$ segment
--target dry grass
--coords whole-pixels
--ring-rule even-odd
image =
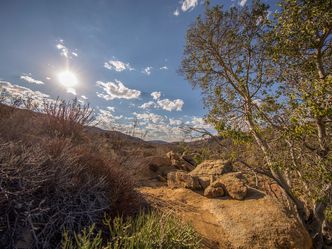
[[[29,146],[19,143],[8,143],[0,141],[0,178],[1,182],[0,203],[0,229],[4,236],[1,242],[1,248],[11,248],[16,247],[18,243],[32,243],[26,248],[52,248],[58,245],[62,232],[65,228],[71,232],[79,231],[89,224],[100,223],[105,212],[114,216],[120,213],[125,215],[137,210],[138,196],[134,191],[129,178],[121,171],[110,165],[96,154],[86,148],[78,148],[65,141],[51,141],[43,145]],[[56,144],[63,144],[62,149],[55,149]]]
[[[43,105],[43,109],[46,114],[44,126],[45,131],[50,135],[54,136],[67,137],[71,137],[76,138],[80,136],[84,127],[92,123],[94,119],[93,115],[93,110],[89,106],[89,104],[81,104],[76,98],[71,101],[66,101],[58,99],[55,101],[45,101]]]
[[[48,110],[60,111],[55,114],[51,111],[44,115],[0,105],[0,113],[6,115],[0,117],[0,248],[55,248],[60,246],[62,235],[65,229],[71,233],[79,232],[85,227],[95,223],[97,228],[101,225],[105,213],[112,217],[119,215],[127,216],[140,210],[141,199],[134,189],[131,179],[118,165],[111,161],[99,147],[94,146],[95,142],[90,144],[89,139],[79,142],[75,137],[83,135],[83,127],[88,121],[90,116],[87,106],[77,110],[77,104],[71,104],[67,103],[63,105],[50,106]]]

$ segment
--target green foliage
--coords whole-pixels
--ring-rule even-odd
[[[208,121],[214,125],[218,131],[222,131],[223,135],[229,137],[234,137],[240,139],[246,139],[242,129],[246,126],[245,122],[248,117],[247,113],[250,112],[255,116],[252,118],[261,120],[255,101],[262,98],[268,99],[268,93],[272,85],[272,81],[268,74],[264,71],[269,62],[266,58],[262,37],[264,37],[269,24],[267,16],[267,6],[256,0],[251,8],[247,7],[241,8],[232,7],[228,10],[224,10],[223,7],[218,5],[212,8],[206,7],[205,16],[197,18],[196,22],[190,28],[187,32],[187,40],[184,55],[181,66],[181,71],[193,86],[199,86],[203,92],[205,106],[209,108]],[[223,127],[218,127],[222,124]]]
[[[214,125],[220,136],[232,139],[233,144],[246,143],[250,144],[253,138],[264,156],[265,162],[274,178],[284,189],[297,206],[299,213],[304,216],[301,201],[304,200],[309,209],[330,194],[326,190],[331,183],[332,169],[332,48],[332,8],[331,1],[281,0],[279,9],[271,19],[267,17],[267,6],[255,0],[252,5],[242,8],[232,7],[227,10],[218,5],[211,8],[207,3],[204,17],[200,16],[187,32],[187,41],[180,70],[192,85],[201,88],[205,106],[209,108],[208,122]],[[238,153],[231,153],[230,157],[238,157]]]
[[[228,125],[228,126],[224,123],[219,121],[214,123],[215,128],[217,131],[219,136],[225,138],[225,139],[230,138],[235,144],[239,144],[246,143],[252,141],[252,138],[249,133],[241,130],[242,129],[236,128],[232,128],[232,127]]]
[[[91,225],[88,229],[84,228],[80,234],[75,234],[74,237],[74,241],[71,240],[68,231],[64,231],[63,238],[61,248],[64,249],[71,249],[75,248],[86,249],[95,249],[102,248],[102,244],[101,231],[97,233],[95,233],[95,225]]]
[[[176,248],[180,249],[193,248],[200,248],[200,244],[201,240],[195,231],[189,225],[181,223],[177,218],[169,214],[164,214],[156,212],[151,212],[146,214],[141,213],[137,217],[124,219],[121,217],[117,217],[113,219],[105,218],[106,231],[109,235],[109,237],[103,240],[101,232],[96,232],[94,226],[83,230],[80,234],[76,234],[73,239],[68,236],[68,233],[64,233],[62,244],[62,249],[117,249],[138,249],[167,248],[171,249]]]
[[[204,147],[202,148],[193,155],[193,158],[195,162],[197,165],[201,163],[206,160],[209,160],[211,156],[212,153],[208,147]]]
[[[332,222],[332,207],[328,207],[325,211],[325,215],[326,219],[328,222]]]

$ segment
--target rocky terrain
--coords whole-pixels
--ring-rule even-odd
[[[17,193],[28,199],[24,201],[19,199],[8,199],[6,192],[2,192],[1,204],[15,212],[26,209],[30,212],[30,204],[42,213],[49,210],[39,208],[45,204],[43,193],[47,194],[50,200],[48,205],[52,207],[55,190],[60,201],[65,190],[68,198],[65,203],[72,198],[73,192],[78,198],[77,203],[87,199],[86,191],[90,191],[91,198],[96,198],[97,211],[100,199],[105,202],[102,211],[109,208],[108,200],[100,189],[111,190],[110,197],[118,199],[112,205],[120,210],[128,209],[126,213],[132,213],[138,204],[128,183],[132,181],[135,190],[148,206],[166,213],[170,212],[184,222],[190,223],[203,239],[203,248],[252,249],[260,248],[291,249],[308,249],[312,247],[312,241],[307,231],[299,220],[293,204],[278,185],[262,174],[252,173],[242,167],[240,163],[221,158],[198,161],[190,151],[198,151],[208,145],[212,146],[209,140],[190,143],[185,143],[193,150],[183,150],[178,143],[160,143],[144,141],[115,131],[105,131],[95,127],[84,127],[78,141],[65,138],[47,138],[46,133],[41,133],[43,116],[39,114],[0,105],[2,113],[1,128],[3,155],[2,167],[12,164],[14,168],[8,168],[8,173],[0,175],[7,180],[8,189],[16,188]],[[29,227],[23,222],[24,234],[29,242],[20,238],[19,243],[25,245],[20,248],[29,248],[36,234],[29,232]],[[12,179],[19,179],[22,171],[26,179],[37,178],[27,182],[36,189],[38,196],[28,189],[24,189],[24,184],[18,184]],[[53,182],[52,174],[58,171],[64,176],[55,179],[60,182],[52,185],[54,190],[38,183],[45,181],[43,173],[49,182]],[[63,211],[68,212],[63,225],[72,214],[69,207]],[[77,213],[78,217],[84,226],[86,218]],[[26,150],[22,159],[14,153]],[[12,173],[15,167],[21,167],[23,164],[21,172]],[[31,198],[36,198],[35,203],[28,203]],[[51,156],[41,155],[43,151],[47,152]],[[59,204],[54,213],[63,206]],[[46,212],[44,216],[47,221],[49,217]],[[35,148],[39,143],[46,145]],[[105,173],[110,180],[105,181]],[[87,189],[81,192],[82,185]],[[27,220],[32,223],[29,214]],[[7,224],[3,218],[1,224]],[[115,165],[114,171],[108,172]],[[22,211],[22,218],[27,213]],[[92,191],[90,186],[94,187],[96,191]],[[90,210],[89,201],[86,208]],[[36,173],[30,173],[36,168]],[[30,166],[37,165],[41,161],[40,166]],[[55,172],[52,167],[57,167]]]
[[[266,178],[260,177],[261,184],[269,185],[269,189],[254,187],[249,176],[235,171],[230,161],[216,160],[206,161],[196,166],[191,164],[173,152],[168,152],[165,157],[154,156],[141,159],[137,162],[134,174],[140,185],[138,189],[153,206],[165,210],[171,210],[182,219],[191,223],[198,232],[204,236],[206,248],[311,248],[312,244],[310,236],[298,219],[293,207],[279,188],[273,182],[270,186]]]
[[[185,153],[181,154],[177,143],[162,143],[148,142],[116,132],[109,132],[94,128],[92,132],[104,141],[104,146],[109,147],[113,159],[119,162],[124,169],[132,175],[136,184],[136,188],[151,205],[158,209],[170,211],[183,220],[190,223],[204,238],[204,247],[209,248],[236,248],[240,249],[269,248],[289,248],[308,249],[312,247],[311,237],[300,222],[294,207],[281,188],[276,184],[263,175],[254,176],[245,172],[241,172],[242,168],[236,163],[226,160],[219,159],[213,160],[206,160],[197,165],[192,156]],[[197,149],[206,146],[207,143],[215,147],[212,141],[191,142],[187,144]]]

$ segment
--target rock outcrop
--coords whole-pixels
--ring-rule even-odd
[[[247,189],[243,182],[242,182],[240,178],[240,174],[234,173],[229,173],[232,171],[232,166],[231,162],[227,161],[219,160],[208,160],[198,165],[195,169],[188,173],[183,171],[170,172],[167,176],[167,183],[169,187],[174,188],[182,188],[180,187],[188,188],[194,190],[204,190],[204,196],[211,198],[220,197],[227,193],[234,199],[244,199]],[[223,177],[228,172],[227,177]],[[223,181],[218,179],[223,178]]]
[[[196,230],[205,237],[205,248],[238,249],[261,249],[265,248],[274,249],[310,249],[312,245],[311,238],[303,226],[297,219],[295,214],[288,211],[278,202],[267,196],[253,189],[248,189],[248,194],[246,199],[242,201],[229,199],[225,197],[222,199],[210,199],[188,189],[183,188],[173,189],[165,187],[159,188],[142,188],[140,191],[150,203],[163,210],[176,210],[176,214],[182,219],[191,223]]]
[[[174,171],[176,172],[172,172],[168,173],[167,178],[167,183],[169,187],[174,188],[188,188],[194,190],[202,189],[201,188],[201,187],[197,177],[194,177],[188,174],[187,172],[183,171]]]

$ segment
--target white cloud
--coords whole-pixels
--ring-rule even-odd
[[[184,0],[182,3],[181,9],[183,12],[190,11],[195,8],[198,4],[198,0]]]
[[[72,56],[73,54],[76,58],[78,55],[76,52],[72,52]]]
[[[158,100],[160,98],[161,94],[161,92],[159,92],[155,91],[157,92],[152,92],[150,95],[152,96],[154,100]]]
[[[34,91],[26,87],[24,87],[17,85],[11,84],[10,82],[4,81],[0,81],[0,93],[2,90],[2,95],[7,98],[5,98],[7,102],[10,101],[10,98],[20,98],[24,100],[30,98],[32,99],[33,103],[40,106],[42,105],[44,100],[46,99],[50,100],[50,96],[39,91]]]
[[[138,98],[141,94],[142,93],[138,90],[132,89],[127,88],[121,81],[117,80],[114,81],[116,82],[107,82],[97,81],[96,84],[103,89],[105,93],[104,94],[98,93],[97,92],[97,96],[105,99],[106,100],[112,100],[117,98],[120,99],[134,99]]]
[[[186,124],[191,126],[195,128],[203,128],[211,130],[213,129],[213,125],[212,127],[210,124],[206,123],[204,119],[202,117],[198,117],[194,116],[190,118],[192,119],[191,120],[186,122]]]
[[[158,107],[156,103],[152,101],[147,102],[145,103],[140,106],[138,107],[142,109],[147,109],[154,108]]]
[[[68,93],[72,94],[76,96],[77,95],[76,90],[77,89],[72,88],[68,88],[66,89],[67,93]]]
[[[47,80],[51,80],[51,78],[50,77],[46,77]]]
[[[141,72],[147,75],[150,75],[151,73],[152,67],[150,66],[147,67]]]
[[[184,104],[184,101],[181,99],[170,100],[168,99],[160,99],[161,95],[161,92],[157,91],[150,93],[150,95],[154,98],[152,99],[156,101],[150,101],[143,104],[138,108],[140,108],[144,109],[155,108],[159,108],[159,107],[165,110],[170,111],[176,110],[177,111],[181,111]]]
[[[24,75],[20,76],[21,79],[30,83],[39,84],[44,84],[44,82],[39,80],[37,80],[28,75]]]
[[[119,122],[117,121],[123,118],[123,116],[122,115],[118,116],[113,115],[111,112],[106,110],[100,109],[98,114],[96,115],[95,124],[96,125],[101,128],[106,129],[114,129],[120,125],[116,122]]]
[[[198,0],[184,0],[180,1],[180,3],[182,5],[177,8],[176,9],[173,13],[173,15],[178,16],[180,15],[180,9],[183,12],[192,11],[198,4]]]
[[[241,0],[239,3],[239,5],[243,7],[246,3],[248,1],[246,0]]]
[[[135,115],[137,119],[140,119],[146,121],[150,121],[154,123],[158,123],[164,120],[164,117],[160,115],[152,113],[138,113],[134,112],[133,114]]]
[[[171,142],[176,141],[180,141],[184,139],[184,134],[183,130],[179,127],[170,126],[169,124],[165,123],[161,122],[163,123],[148,123],[143,129],[148,132],[147,133],[147,139],[152,140],[162,140]]]
[[[84,95],[82,95],[81,98],[83,98],[85,100],[89,99]]]
[[[129,70],[131,71],[135,69],[131,67],[129,63],[126,63],[119,60],[109,60],[109,61],[104,63],[104,67],[110,70],[114,70],[118,72],[121,72],[125,70]]]
[[[168,70],[168,67],[167,66],[164,66],[160,67],[160,70]]]
[[[170,111],[176,110],[177,111],[181,111],[184,104],[184,101],[180,99],[176,99],[172,101],[168,99],[161,99],[163,100],[158,100],[157,102],[160,107],[165,110]]]
[[[115,111],[115,107],[108,106],[107,109],[110,111],[114,112]]]
[[[174,119],[170,118],[169,121],[170,125],[172,125],[179,126],[183,124],[183,121],[178,119]]]

